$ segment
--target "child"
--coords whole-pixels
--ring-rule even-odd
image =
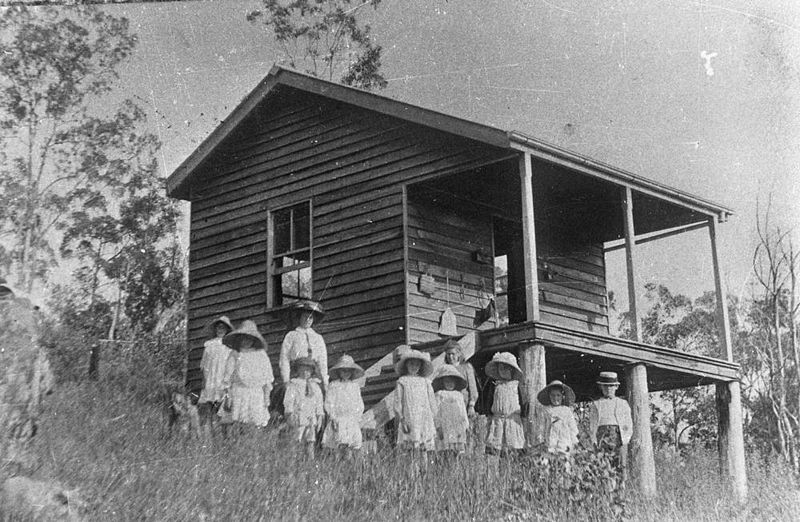
[[[327,388],[328,374],[327,349],[324,339],[311,327],[315,322],[319,322],[325,315],[321,305],[315,301],[301,300],[290,305],[287,310],[291,323],[295,328],[286,334],[282,343],[279,359],[279,364],[282,381],[287,384],[291,378],[291,362],[300,357],[309,357],[316,361],[322,382],[323,390]]]
[[[341,356],[337,363],[329,370],[330,382],[324,404],[324,410],[328,417],[328,422],[323,437],[323,446],[335,450],[342,450],[345,455],[349,457],[356,451],[360,450],[362,446],[362,435],[360,425],[361,417],[364,411],[364,406],[358,381],[364,374],[364,370],[355,362],[351,356],[345,354]]]
[[[486,444],[486,454],[490,456],[492,467],[497,468],[497,456],[507,456],[510,449],[516,452],[523,449],[525,444],[524,430],[521,417],[522,411],[519,389],[519,381],[522,377],[522,373],[513,354],[506,352],[496,353],[486,366],[485,373],[496,382],[491,410],[492,414],[490,421]]]
[[[457,368],[449,364],[444,364],[440,368],[432,384],[437,402],[437,413],[435,419],[437,434],[436,445],[438,450],[442,452],[447,456],[454,457],[465,452],[469,422],[462,392],[467,386],[467,382]]]
[[[589,412],[589,436],[598,451],[607,455],[620,475],[623,482],[626,476],[626,468],[628,444],[632,435],[632,422],[631,411],[627,401],[615,396],[616,392],[620,385],[615,372],[606,371],[600,373],[597,383],[602,393],[602,397],[592,402]]]
[[[204,425],[212,424],[225,393],[223,382],[225,367],[232,350],[222,343],[223,337],[234,329],[229,319],[225,316],[220,316],[207,326],[208,330],[213,337],[205,342],[201,363],[201,367],[203,374],[203,387],[198,402],[200,417]]]
[[[467,451],[473,452],[475,448],[483,444],[482,438],[481,421],[486,419],[478,418],[475,408],[479,396],[477,382],[474,368],[471,363],[466,361],[464,355],[464,351],[460,343],[453,339],[449,339],[445,345],[445,362],[455,367],[466,381],[467,385],[462,391],[465,404],[467,408],[467,414],[470,421],[470,426],[467,433]]]
[[[323,397],[318,381],[317,364],[315,360],[309,357],[301,357],[292,361],[291,367],[293,376],[287,385],[283,401],[285,415],[289,426],[292,439],[304,446],[306,455],[310,458],[314,457],[316,438],[324,420]]]
[[[268,401],[273,382],[273,373],[270,361],[266,353],[267,345],[253,321],[246,320],[240,326],[223,337],[223,343],[233,350],[227,360],[222,382],[227,398],[222,405],[229,406],[229,412],[223,407],[218,414],[225,422],[239,422],[260,427],[266,426],[269,420]]]
[[[426,378],[433,370],[429,354],[410,349],[404,350],[397,350],[401,355],[395,366],[395,370],[400,376],[397,381],[395,391],[394,411],[397,422],[397,441],[398,447],[415,451],[433,451],[435,447],[435,432],[434,419],[436,412],[436,401],[431,384]]]
[[[578,426],[571,408],[575,401],[575,395],[572,388],[555,379],[538,393],[537,398],[542,405],[546,406],[546,410],[549,415],[549,422],[546,439],[547,451],[551,453],[562,454],[568,454],[573,447],[578,443]]]

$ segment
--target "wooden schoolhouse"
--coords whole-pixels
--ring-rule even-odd
[[[346,352],[371,373],[363,392],[366,404],[373,405],[392,389],[393,377],[385,360],[402,343],[437,354],[448,336],[470,335],[476,349],[472,361],[478,369],[498,350],[514,351],[525,373],[524,389],[530,400],[551,378],[567,381],[584,400],[596,395],[594,381],[600,369],[618,371],[633,411],[632,468],[645,494],[655,492],[648,391],[716,384],[722,466],[741,498],[746,493],[738,370],[732,352],[716,238],[718,225],[732,213],[728,208],[629,172],[553,146],[519,132],[501,130],[276,66],[168,179],[168,195],[191,202],[188,322],[189,361],[188,386],[198,388],[205,324],[223,313],[235,320],[254,319],[268,342],[270,357],[276,358],[286,326],[275,312],[298,298],[321,300],[328,316],[317,329],[327,341],[330,361]],[[643,343],[638,319],[632,322],[630,339],[615,337],[609,330],[605,253],[616,248],[625,248],[631,313],[638,318],[634,277],[637,244],[700,228],[708,229],[716,284],[720,347],[714,358]]]

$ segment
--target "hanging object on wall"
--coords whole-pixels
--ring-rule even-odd
[[[458,336],[457,327],[457,323],[456,316],[452,310],[448,305],[443,312],[440,318],[439,330],[438,333],[443,336]]]
[[[440,318],[439,323],[439,327],[438,334],[444,336],[454,336],[458,335],[457,330],[457,322],[456,317],[450,306],[449,272],[446,272],[446,297],[447,305]]]
[[[484,307],[475,311],[475,314],[473,322],[473,327],[478,327],[487,321],[491,319],[495,319],[496,315],[496,307],[494,297],[490,297],[488,304]]]
[[[418,288],[420,293],[430,298],[435,292],[435,280],[433,276],[420,264],[418,267],[421,273],[418,280]]]

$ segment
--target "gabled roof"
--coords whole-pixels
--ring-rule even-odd
[[[723,206],[576,153],[565,150],[516,131],[506,131],[490,126],[410,104],[370,92],[332,82],[275,65],[266,76],[180,166],[167,179],[167,193],[173,197],[187,199],[193,175],[212,155],[223,142],[261,102],[280,86],[314,94],[497,147],[528,153],[535,158],[624,186],[629,186],[634,190],[707,214],[716,215],[724,221],[733,211]]]

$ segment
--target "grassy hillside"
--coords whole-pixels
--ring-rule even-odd
[[[751,492],[749,504],[739,509],[718,483],[716,455],[700,452],[683,458],[661,454],[657,463],[660,496],[655,502],[642,502],[631,495],[622,503],[601,492],[602,470],[592,463],[590,454],[579,457],[576,467],[587,476],[558,484],[559,475],[550,475],[533,459],[513,463],[498,475],[488,474],[483,456],[470,457],[452,465],[432,464],[427,466],[391,451],[369,456],[360,462],[342,462],[326,456],[310,462],[298,457],[275,432],[248,432],[234,439],[206,446],[177,438],[164,440],[160,406],[132,389],[104,382],[64,386],[48,398],[35,448],[44,473],[49,473],[69,487],[78,487],[89,502],[89,518],[96,520],[384,520],[388,519],[469,520],[608,520],[622,517],[635,520],[794,520],[800,511],[800,495],[789,471],[772,462],[751,463],[749,473]]]

